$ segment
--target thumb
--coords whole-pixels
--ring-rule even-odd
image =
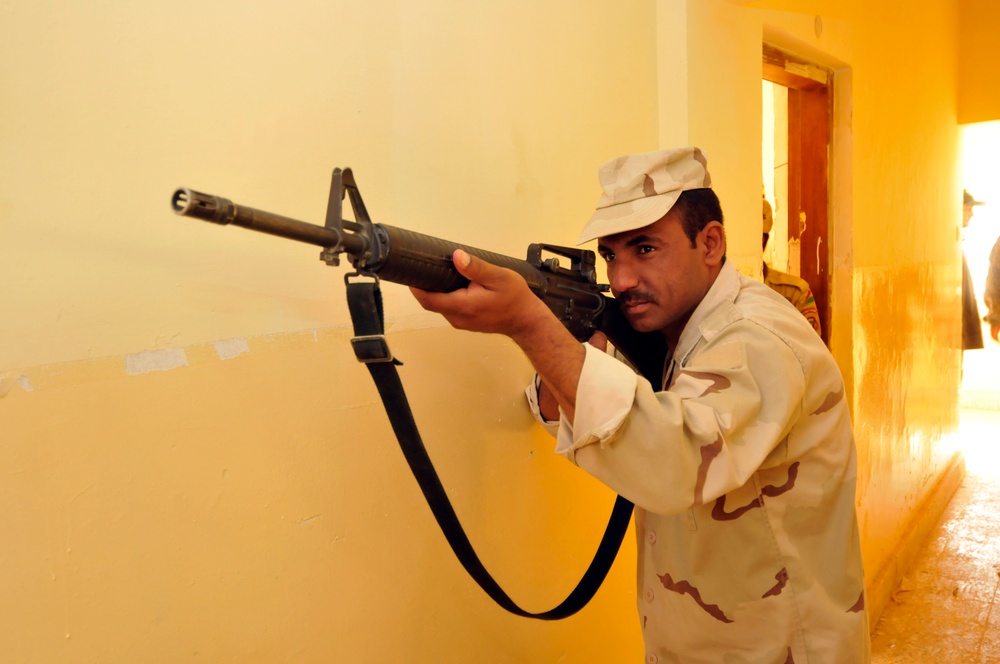
[[[596,331],[589,340],[588,343],[598,349],[603,351],[607,351],[608,343],[608,337],[602,331]]]
[[[453,253],[453,262],[457,271],[471,282],[486,284],[496,280],[498,268],[486,261],[472,255],[461,249],[456,249]]]

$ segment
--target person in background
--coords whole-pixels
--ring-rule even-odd
[[[964,251],[962,252],[963,263],[962,300],[963,306],[962,351],[980,349],[984,347],[979,311],[971,275]],[[985,204],[976,200],[966,189],[963,193],[963,229],[968,227],[974,213],[973,207]]]
[[[990,253],[988,269],[984,292],[984,302],[987,308],[987,312],[983,319],[990,327],[990,335],[994,341],[1000,341],[1000,292],[1000,238],[998,238]],[[984,203],[972,200],[973,204],[981,205]],[[966,192],[967,200],[972,197]],[[972,216],[970,211],[967,215]]]
[[[648,663],[704,662],[864,664],[870,661],[869,631],[855,500],[857,460],[845,386],[837,363],[807,321],[777,293],[740,273],[727,258],[722,212],[701,149],[690,147],[620,157],[598,169],[604,194],[577,243],[597,240],[612,292],[629,324],[638,331],[662,334],[669,353],[660,379],[651,383],[607,351],[607,339],[600,334],[580,344],[519,275],[456,249],[452,257],[456,269],[471,282],[467,288],[441,294],[410,288],[422,307],[442,314],[455,328],[509,336],[529,358],[542,382],[528,386],[528,402],[541,422],[557,420],[556,452],[635,504],[637,547],[637,607]]]
[[[821,335],[821,325],[819,313],[811,288],[805,280],[793,275],[773,269],[764,261],[763,266],[763,280],[765,284],[780,294],[800,311],[816,332]],[[772,208],[766,199],[763,199],[763,222],[762,249],[766,249],[770,233],[773,227],[773,215]]]

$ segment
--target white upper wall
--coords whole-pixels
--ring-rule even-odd
[[[636,0],[611,6],[594,0],[535,3],[376,2],[234,3],[220,1],[134,4],[98,0],[83,4],[18,3],[7,8],[0,30],[0,233],[0,312],[0,370],[192,344],[206,341],[348,324],[340,270],[324,267],[315,247],[176,217],[168,206],[174,188],[186,186],[312,223],[323,223],[331,169],[351,166],[374,220],[521,257],[530,241],[571,245],[598,198],[597,165],[620,154],[656,148],[656,14],[653,0]],[[387,312],[401,324],[440,324],[421,312],[405,290],[389,287]]]

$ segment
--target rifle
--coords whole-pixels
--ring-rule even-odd
[[[390,352],[383,333],[381,298],[378,289],[378,279],[431,291],[448,292],[465,287],[469,282],[453,268],[452,253],[459,248],[492,264],[516,271],[578,340],[586,341],[597,331],[604,332],[616,349],[654,385],[660,384],[667,348],[661,333],[639,333],[630,326],[614,299],[606,296],[610,286],[596,283],[596,258],[592,251],[546,244],[530,244],[525,261],[392,226],[372,222],[350,169],[334,169],[324,227],[233,203],[228,199],[183,188],[175,190],[171,203],[175,213],[222,225],[234,225],[322,247],[320,259],[330,266],[338,266],[344,254],[356,270],[344,276],[355,332],[352,342],[357,358],[369,368],[407,461],[450,545],[467,571],[500,606],[517,615],[549,620],[567,617],[582,608],[599,587],[615,557],[630,518],[632,504],[619,495],[595,559],[574,591],[555,609],[533,614],[518,607],[483,568],[465,534],[421,442],[394,365],[400,364]],[[343,219],[343,199],[348,196],[356,220]],[[351,282],[358,277],[370,278],[372,282]],[[569,268],[562,265],[560,259],[569,260]]]

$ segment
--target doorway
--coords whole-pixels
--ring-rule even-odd
[[[819,314],[822,340],[829,346],[831,325],[830,294],[829,176],[830,146],[832,131],[832,71],[793,56],[766,43],[763,48],[763,87],[764,111],[762,176],[764,181],[764,195],[771,205],[774,213],[774,225],[764,259],[777,269],[805,279],[812,290]]]
[[[990,253],[1000,234],[1000,143],[1000,120],[962,126],[962,184],[977,200],[985,201],[985,205],[975,207],[975,213],[967,228],[963,229],[963,251],[969,266],[980,316],[984,316],[987,310],[983,298]],[[984,348],[963,352],[963,376],[960,395],[960,406],[965,409],[1000,410],[1000,386],[997,381],[1000,370],[1000,344],[991,338],[989,326],[982,323]]]

